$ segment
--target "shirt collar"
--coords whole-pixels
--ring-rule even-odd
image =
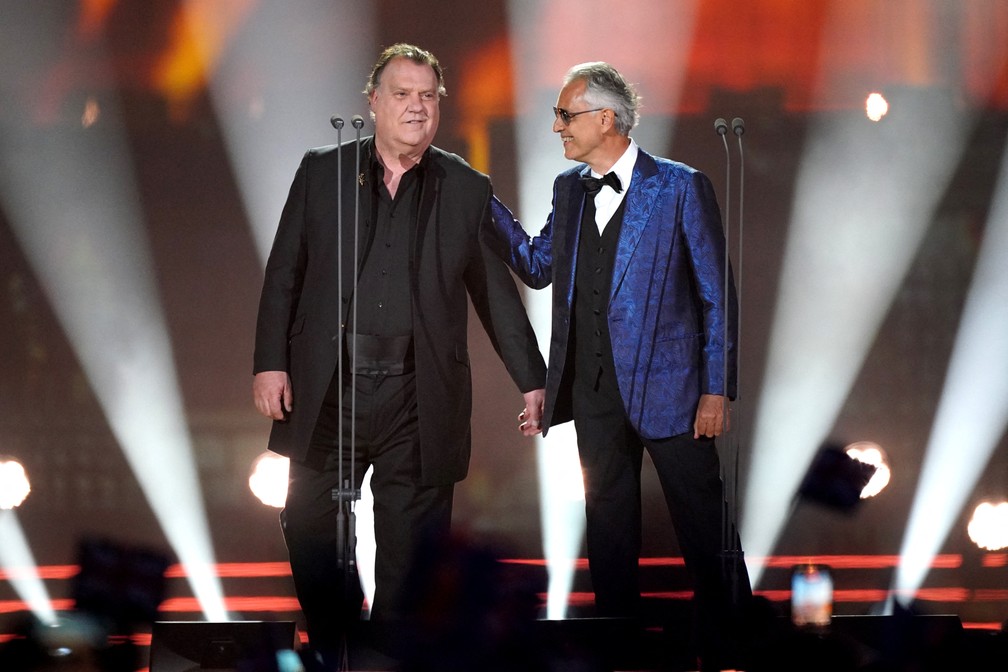
[[[624,192],[629,187],[637,157],[639,148],[636,142],[631,138],[627,148],[610,170],[610,172],[614,172],[619,178]],[[591,175],[595,177],[602,177],[592,169]]]
[[[368,149],[368,155],[365,161],[369,163],[368,169],[372,175],[376,177],[376,181],[380,181],[384,173],[385,169],[379,157],[373,141]],[[432,150],[430,145],[422,155],[420,161],[406,173],[416,170],[415,174],[420,175],[429,167],[432,161]]]

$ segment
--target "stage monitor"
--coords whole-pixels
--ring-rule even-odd
[[[188,622],[182,621],[158,621],[153,623],[149,672],[231,672],[237,670],[240,663],[264,662],[276,659],[276,652],[295,649],[296,627],[293,621]]]

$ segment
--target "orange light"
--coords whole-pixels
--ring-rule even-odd
[[[187,2],[179,6],[173,18],[169,33],[169,46],[161,56],[153,74],[155,87],[159,89],[169,102],[173,115],[184,116],[187,112],[188,106],[207,84],[220,57],[232,37],[255,3],[251,0],[220,0],[212,2]]]

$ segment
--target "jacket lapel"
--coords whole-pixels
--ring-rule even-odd
[[[561,255],[554,254],[554,264],[564,264],[554,274],[556,278],[562,277],[565,281],[567,305],[573,301],[573,292],[578,248],[585,197],[585,193],[579,182],[580,173],[573,172],[558,182],[556,196],[557,210],[554,214],[554,227],[561,235],[562,247],[558,248],[565,252]],[[582,172],[587,175],[589,170],[586,165]],[[563,229],[557,229],[562,225]]]
[[[423,252],[423,243],[440,194],[444,173],[444,169],[436,159],[433,147],[428,149],[428,154],[421,163],[420,184],[420,194],[418,203],[416,224],[411,229],[410,233],[411,237],[410,248],[413,252],[410,257],[411,277],[416,278],[418,263],[420,257]]]
[[[361,140],[360,150],[361,160],[361,173],[355,173],[356,152],[353,143],[345,143],[340,147],[342,165],[340,166],[342,194],[339,227],[334,220],[333,227],[335,238],[332,245],[339,245],[339,251],[333,250],[333,259],[339,258],[341,269],[342,295],[341,322],[346,322],[355,283],[354,269],[359,271],[368,255],[373,237],[374,228],[364,225],[370,220],[373,203],[372,175],[368,171],[373,144],[372,137],[366,137]],[[339,198],[338,194],[333,194],[334,205],[333,212],[337,212],[336,202]],[[359,212],[355,212],[355,197],[359,206]],[[356,260],[354,256],[355,247],[357,251]]]
[[[654,159],[643,150],[639,150],[630,187],[626,195],[626,203],[614,262],[612,287],[610,300],[616,295],[629,265],[631,259],[648,223],[661,191],[661,179]]]

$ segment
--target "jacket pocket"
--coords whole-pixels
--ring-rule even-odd
[[[670,325],[663,327],[659,327],[656,334],[655,341],[662,342],[680,340],[693,340],[704,337],[701,332],[684,332],[678,325]]]

